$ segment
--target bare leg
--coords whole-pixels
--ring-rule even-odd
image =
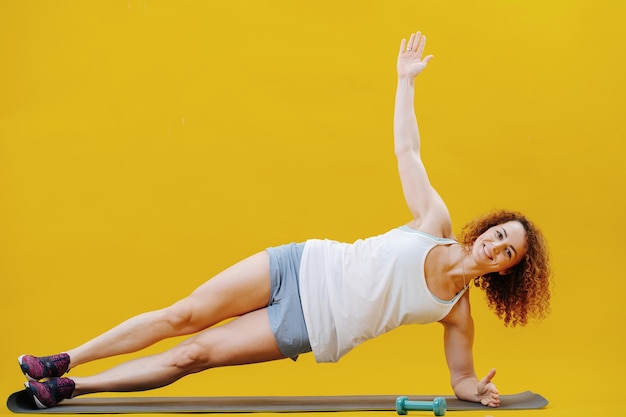
[[[191,334],[204,330],[226,319],[244,314],[267,306],[270,292],[269,259],[267,252],[263,251],[244,260],[227,269],[206,282],[195,290],[191,295],[167,308],[138,315],[126,321],[80,346],[65,352],[70,355],[72,368],[84,363],[98,359],[140,350],[166,338]]]
[[[192,337],[166,352],[130,361],[91,377],[72,377],[76,385],[74,396],[98,392],[140,391],[161,387],[172,383],[186,375],[215,367],[262,362],[284,358],[277,345],[270,327],[267,309],[265,308],[244,315],[222,326],[214,327]]]

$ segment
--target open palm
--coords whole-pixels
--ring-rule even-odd
[[[417,32],[416,34],[411,34],[411,35],[407,43],[406,39],[402,39],[397,62],[398,77],[415,77],[424,70],[433,55],[429,55],[423,58],[423,52],[425,47],[426,37]]]

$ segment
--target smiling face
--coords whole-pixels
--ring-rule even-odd
[[[526,231],[521,223],[517,221],[511,221],[494,226],[488,229],[477,238],[472,247],[472,254],[478,266],[484,266],[487,273],[492,272],[506,273],[508,269],[514,266],[521,261],[526,253],[527,247]]]

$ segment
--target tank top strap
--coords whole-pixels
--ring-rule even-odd
[[[398,229],[406,232],[419,234],[423,236],[427,237],[436,242],[437,245],[458,244],[459,242],[453,239],[434,236],[428,233],[417,230],[405,225],[402,226],[398,227]]]

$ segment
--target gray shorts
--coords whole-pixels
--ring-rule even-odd
[[[283,246],[267,248],[270,262],[270,300],[267,308],[271,328],[281,352],[286,357],[296,360],[299,354],[309,352],[311,348],[302,309],[299,288],[299,269],[304,243],[291,243]]]

